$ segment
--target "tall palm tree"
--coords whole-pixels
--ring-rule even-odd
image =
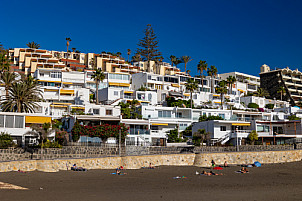
[[[96,84],[96,102],[97,106],[99,103],[98,90],[100,81],[101,82],[103,82],[104,78],[105,80],[105,75],[102,71],[101,69],[96,69],[96,70],[92,76],[91,77],[95,80]]]
[[[260,86],[257,90],[256,95],[259,97],[265,97],[269,96],[269,94],[267,90],[263,88],[260,88]]]
[[[68,49],[71,41],[73,41],[69,38],[66,38],[67,52],[68,54]]]
[[[9,89],[9,94],[5,99],[1,101],[1,105],[2,111],[7,112],[20,112],[33,113],[39,106],[38,102],[42,100],[42,92],[39,87],[37,80],[36,80],[30,76],[26,78],[24,78],[20,81],[16,82],[13,83]]]
[[[129,63],[129,57],[131,54],[131,49],[127,49],[128,60],[127,60]]]
[[[27,47],[35,49],[38,49],[40,46],[40,44],[36,43],[33,41],[34,42],[30,42],[26,44],[27,46]]]
[[[185,85],[186,89],[186,90],[190,91],[191,107],[191,108],[193,107],[192,94],[193,92],[197,90],[198,86],[197,80],[196,82],[193,78],[189,78],[191,79],[188,79]]]
[[[185,73],[186,71],[186,67],[188,62],[192,61],[193,59],[192,60],[190,56],[182,56],[181,58],[183,63],[185,64]]]
[[[286,91],[284,87],[282,86],[280,86],[278,91],[276,92],[279,93],[280,93],[281,97],[281,102],[283,98],[282,98],[284,94],[285,96],[286,92]]]
[[[174,62],[177,58],[177,57],[173,55],[172,54],[169,58],[171,62],[171,66],[173,66]]]
[[[208,75],[211,76],[211,93],[213,93],[214,89],[213,83],[213,79],[217,76],[218,71],[216,67],[212,65],[211,65],[209,69],[207,71]]]
[[[206,61],[204,61],[200,60],[197,66],[198,71],[200,71],[200,75],[202,79],[202,92],[203,90],[203,86],[204,86],[203,82],[204,76],[203,75],[203,71],[207,71],[207,69],[208,63],[207,65]]]
[[[1,82],[5,85],[6,97],[8,97],[9,93],[9,89],[15,81],[16,77],[17,77],[15,73],[7,71],[5,71],[0,74],[0,78]]]
[[[117,57],[120,57],[122,53],[120,52],[118,52],[116,53]]]
[[[217,87],[215,88],[215,92],[220,94],[221,102],[221,109],[223,109],[223,97],[225,93],[226,95],[227,91],[227,86],[226,88],[227,82],[224,80],[223,80],[219,82]]]
[[[77,48],[71,48],[74,53],[76,49]]]
[[[227,77],[227,83],[229,86],[230,95],[232,92],[232,88],[234,87],[232,87],[234,83],[236,83],[237,80],[236,79],[234,76],[231,76]]]
[[[177,65],[183,62],[180,58],[176,58],[175,57],[174,62],[175,67],[177,67]]]

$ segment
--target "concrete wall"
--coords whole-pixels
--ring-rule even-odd
[[[79,166],[90,169],[113,169],[122,165],[127,169],[137,169],[148,166],[150,162],[154,165],[159,166],[164,165],[187,166],[210,167],[212,159],[218,164],[223,164],[226,160],[230,165],[245,164],[250,164],[258,161],[261,163],[279,163],[299,161],[302,159],[302,150],[289,150],[285,151],[275,151],[253,152],[241,152],[219,153],[184,154],[157,155],[137,156],[115,157],[92,158],[80,159],[69,159],[47,160],[34,160],[22,161],[0,162],[0,172],[17,171],[17,170],[28,171],[32,171],[36,170],[49,172],[53,172],[70,168],[75,162]]]

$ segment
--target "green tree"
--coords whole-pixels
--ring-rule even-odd
[[[213,79],[217,76],[218,71],[216,67],[212,65],[211,64],[210,68],[208,68],[207,72],[210,77],[211,77],[211,93],[214,93]]]
[[[204,142],[207,138],[209,134],[205,129],[198,129],[198,131],[193,134],[193,136],[192,140],[194,145],[196,146],[200,146],[201,143],[203,145]]]
[[[133,57],[132,55],[132,62],[138,62],[142,61],[142,58],[140,54],[136,53]]]
[[[192,109],[193,107],[192,93],[197,90],[198,86],[197,82],[192,78],[191,78],[189,79],[188,79],[185,85],[187,91],[188,90],[190,92],[191,106]]]
[[[221,102],[221,109],[223,109],[223,98],[224,94],[228,93],[227,92],[227,89],[226,84],[227,84],[225,80],[223,80],[219,82],[217,87],[215,89],[216,93],[219,93],[220,94]]]
[[[92,76],[91,76],[94,80],[96,83],[96,103],[98,106],[99,102],[98,92],[99,86],[99,84],[101,81],[102,83],[105,78],[105,74],[104,74],[101,69],[96,69]]]
[[[248,108],[253,108],[258,109],[259,107],[259,105],[255,103],[249,103],[248,106]]]
[[[300,118],[295,115],[292,115],[287,118],[290,120],[300,120],[302,118]]]
[[[284,94],[285,96],[286,92],[286,91],[284,87],[282,86],[280,86],[278,91],[276,92],[279,93],[280,93],[281,99],[280,98],[281,102],[283,98],[282,98]]]
[[[250,140],[252,145],[254,145],[254,142],[258,140],[258,133],[254,130],[253,129],[249,135],[248,136],[249,141]]]
[[[263,88],[258,88],[256,94],[258,97],[265,97],[269,96],[269,94],[267,90]]]
[[[236,79],[234,76],[231,76],[227,77],[227,83],[229,86],[230,94],[232,94],[232,88],[234,87],[232,87],[234,83],[236,83],[237,80]]]
[[[182,140],[179,136],[178,128],[176,128],[176,129],[168,131],[167,136],[168,136],[168,140],[166,140],[170,143],[181,142]]]
[[[137,107],[140,105],[139,101],[134,99],[135,100],[130,101],[126,103],[122,102],[119,103],[119,105],[121,108],[121,112],[123,119],[141,119],[142,117],[142,115],[138,113],[140,113],[140,108]]]
[[[177,65],[183,62],[180,58],[176,58],[174,61],[175,68],[176,66],[177,68]]]
[[[21,80],[22,81],[14,82],[8,90],[9,92],[8,96],[4,98],[5,99],[1,101],[1,107],[2,111],[7,112],[20,112],[33,113],[39,106],[38,102],[42,100],[42,92],[40,88],[39,87],[37,80],[30,76],[21,79]]]
[[[225,120],[220,116],[215,116],[215,115],[207,117],[204,113],[204,115],[201,115],[199,118],[199,122],[207,121],[214,120]]]
[[[150,62],[151,60],[155,60],[156,58],[161,56],[161,52],[159,52],[158,47],[158,42],[156,38],[157,38],[151,25],[152,24],[148,24],[146,29],[145,30],[145,36],[139,41],[137,51],[136,53],[141,55],[142,59],[148,62],[148,68],[150,68]]]
[[[129,62],[129,57],[131,54],[131,49],[127,49],[127,53],[128,57],[127,61]]]
[[[4,84],[6,93],[6,97],[8,97],[9,93],[9,89],[16,80],[17,75],[13,72],[5,71],[0,74],[0,79],[3,84]]]
[[[181,58],[183,63],[185,64],[185,73],[187,68],[187,63],[193,60],[190,56],[182,56]]]
[[[7,56],[5,52],[0,52],[0,72],[9,71],[10,67],[10,61]]]
[[[203,82],[204,77],[203,72],[208,70],[207,69],[208,63],[207,65],[206,61],[204,61],[200,60],[197,66],[197,70],[201,73],[200,74],[202,81],[202,92],[203,90],[204,83]]]
[[[270,109],[274,109],[274,104],[266,104],[265,107],[266,108]]]
[[[176,56],[172,55],[170,55],[169,59],[171,62],[171,66],[175,65],[174,64],[174,61],[178,58]]]
[[[33,41],[34,42],[30,42],[26,44],[28,48],[31,48],[36,49],[40,48],[40,44],[36,43]]]
[[[68,51],[70,43],[72,40],[69,38],[64,39],[66,40],[67,50],[67,55],[68,53],[69,49]]]
[[[5,132],[1,132],[0,135],[0,148],[5,148],[5,149],[9,147],[13,146],[13,140],[10,134],[9,134]]]

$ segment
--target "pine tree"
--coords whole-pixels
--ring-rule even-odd
[[[161,52],[159,52],[158,47],[158,41],[155,39],[157,38],[151,25],[152,24],[148,24],[146,29],[144,38],[139,41],[137,50],[136,54],[142,55],[141,56],[144,61],[148,61],[148,66],[150,65],[150,61],[152,60],[156,60],[157,58],[161,56]]]

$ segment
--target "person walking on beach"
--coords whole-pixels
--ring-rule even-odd
[[[212,158],[211,165],[212,163],[212,168],[214,168],[216,164],[215,163],[213,159]]]

